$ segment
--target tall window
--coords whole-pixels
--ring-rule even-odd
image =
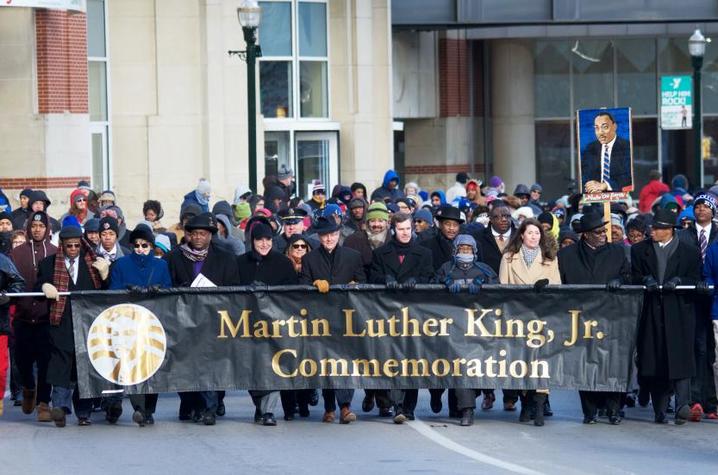
[[[313,118],[329,118],[328,79],[327,5],[324,1],[296,0],[292,1],[261,1],[262,19],[259,30],[259,39],[263,56],[260,61],[260,98],[262,115],[266,118],[290,119]]]
[[[87,36],[90,130],[92,158],[92,186],[96,189],[106,189],[111,187],[110,172],[109,147],[110,141],[108,87],[108,56],[106,22],[107,17],[106,6],[106,0],[87,0]]]

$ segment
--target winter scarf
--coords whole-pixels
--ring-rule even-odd
[[[69,288],[70,277],[65,264],[64,250],[61,244],[56,252],[54,272],[52,282],[59,292],[67,292]],[[84,251],[84,260],[89,270],[94,289],[99,289],[101,286],[101,279],[99,273],[92,265],[95,258],[95,254],[89,242],[83,238],[81,241],[81,251]],[[49,320],[51,325],[55,326],[59,326],[61,322],[67,301],[67,296],[59,296],[58,299],[51,303]]]
[[[522,252],[524,260],[527,266],[530,267],[534,261],[541,251],[540,247],[532,249],[522,245]]]
[[[209,247],[202,250],[195,250],[189,247],[188,243],[183,243],[180,247],[182,254],[189,260],[193,262],[201,262],[205,260],[208,254]]]

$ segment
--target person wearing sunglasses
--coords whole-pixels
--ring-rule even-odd
[[[109,289],[114,290],[128,289],[134,292],[147,291],[171,287],[172,283],[167,262],[162,259],[156,259],[154,256],[155,238],[150,227],[140,223],[130,234],[130,241],[133,251],[129,254],[116,260],[112,266],[109,281]],[[149,394],[145,395],[130,395],[130,401],[134,410],[132,420],[141,427],[147,424],[154,424],[153,415],[155,411],[158,398],[158,394]]]
[[[80,225],[84,225],[86,221],[93,218],[94,214],[88,209],[88,194],[87,190],[77,189],[70,194],[70,207],[67,213],[66,213],[61,217],[60,222],[61,222],[68,216],[75,216],[80,224]]]
[[[75,366],[75,346],[73,329],[71,297],[59,294],[66,291],[98,290],[104,287],[103,280],[109,270],[104,259],[97,259],[95,253],[87,241],[83,239],[83,231],[78,225],[67,225],[62,228],[59,234],[60,244],[56,253],[40,261],[35,289],[42,291],[49,303],[49,337],[51,345],[47,374],[47,383],[52,385],[51,399],[52,403],[51,417],[57,427],[64,427],[72,404],[80,426],[87,426],[91,424],[92,399],[80,399],[77,387],[77,374]]]

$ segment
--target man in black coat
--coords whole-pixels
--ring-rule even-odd
[[[581,216],[578,232],[582,234],[582,238],[578,243],[561,249],[558,255],[559,268],[562,284],[596,284],[607,285],[607,290],[617,290],[623,284],[631,283],[631,270],[622,245],[608,243],[607,236],[606,223],[599,213],[588,213]],[[619,415],[621,394],[612,392],[608,393],[585,391],[579,391],[584,416],[583,423],[588,424],[595,424],[597,420],[597,407],[605,404],[609,422],[614,425],[621,423]]]
[[[701,405],[706,414],[716,414],[716,389],[713,377],[713,368],[715,343],[713,335],[711,314],[712,296],[696,295],[695,300],[696,315],[695,344],[696,376],[691,380],[692,399]],[[703,266],[708,247],[718,240],[718,227],[712,223],[718,206],[716,196],[709,192],[704,192],[695,196],[693,203],[695,223],[689,227],[678,232],[680,241],[695,247],[699,250],[700,265]]]
[[[319,217],[314,228],[320,239],[320,246],[303,257],[300,283],[308,285],[313,285],[322,293],[328,293],[330,285],[337,285],[355,283],[366,283],[366,276],[360,254],[353,250],[338,245],[340,230],[340,226],[333,218]],[[336,403],[340,405],[340,422],[346,424],[356,420],[356,415],[351,411],[350,407],[354,392],[354,389],[323,389],[322,394],[324,401],[325,411],[323,422],[331,423],[335,421]]]
[[[584,192],[591,193],[606,191],[629,191],[633,181],[630,156],[631,152],[629,141],[617,135],[617,125],[613,117],[609,112],[601,111],[594,120],[594,129],[597,140],[589,144],[581,153],[581,177],[583,181]]]
[[[430,282],[434,273],[431,258],[431,252],[426,248],[417,244],[412,238],[412,216],[407,213],[398,213],[392,216],[392,228],[394,232],[393,238],[386,244],[374,250],[369,281],[376,284],[384,284],[389,289],[412,289],[417,283],[424,284]],[[395,391],[390,395],[388,391],[375,391],[375,396],[379,405],[384,397],[395,402],[395,411],[394,422],[400,424],[408,420],[414,420],[414,412],[418,397],[418,390]]]
[[[282,224],[282,232],[278,235],[274,236],[273,240],[274,242],[272,250],[281,253],[285,252],[290,238],[296,234],[304,234],[305,231],[304,220],[307,215],[306,211],[300,208],[284,207],[277,214]],[[319,243],[310,237],[305,238],[313,248],[319,247]]]
[[[434,219],[438,222],[438,231],[435,236],[423,240],[419,243],[430,250],[432,254],[432,263],[435,273],[440,269],[443,264],[452,260],[454,252],[453,245],[454,238],[459,234],[461,225],[465,221],[461,217],[459,209],[450,205],[441,205],[434,215]],[[445,389],[430,389],[431,399],[431,408],[434,413],[440,413],[442,406],[441,397]],[[449,413],[450,417],[459,417],[454,390],[449,390]],[[479,251],[477,256],[477,260],[482,261],[482,257]]]
[[[239,285],[239,275],[235,255],[220,250],[212,241],[212,237],[218,230],[215,217],[210,213],[202,213],[190,219],[185,226],[185,242],[167,254],[165,258],[168,262],[171,279],[174,287],[189,287],[198,286],[200,273],[205,279],[203,286],[228,286]],[[224,413],[220,405],[219,393],[215,391],[204,391],[197,393],[180,393],[180,420],[189,420],[194,416],[197,421],[200,417],[205,425],[214,425],[216,421],[215,415]],[[191,338],[191,334],[187,334],[187,338]]]
[[[56,254],[43,259],[38,266],[38,277],[35,284],[36,290],[41,290],[50,302],[49,313],[51,350],[47,373],[47,381],[52,387],[51,397],[52,403],[51,417],[57,427],[65,427],[67,414],[71,413],[70,407],[73,406],[80,426],[89,426],[93,399],[80,399],[77,387],[77,376],[75,360],[75,349],[72,316],[71,297],[58,295],[62,292],[100,289],[109,269],[107,262],[103,259],[92,260],[96,258],[89,245],[82,237],[82,229],[78,226],[64,226],[59,233],[60,245]],[[122,412],[121,401],[119,405],[114,405],[108,409],[107,417],[109,422],[116,422]]]
[[[676,424],[683,424],[690,417],[695,406],[690,404],[690,378],[695,375],[694,345],[695,324],[693,294],[676,290],[677,285],[697,285],[699,292],[706,292],[705,283],[699,282],[700,272],[698,250],[679,241],[674,232],[676,217],[670,210],[660,209],[655,213],[650,240],[645,240],[632,246],[631,253],[632,279],[634,283],[646,285],[647,289],[642,315],[638,330],[637,347],[638,384],[651,393],[656,423],[666,423],[666,413],[672,390],[676,399]],[[662,290],[657,289],[662,284]]]
[[[258,222],[250,229],[250,250],[237,258],[238,266],[240,285],[298,285],[298,277],[289,258],[280,253],[273,250],[272,231],[271,227],[263,222]],[[255,405],[255,422],[268,426],[276,426],[276,421],[274,414],[274,410],[279,399],[279,391],[266,391],[250,390],[249,392]],[[285,407],[285,419],[287,416]]]

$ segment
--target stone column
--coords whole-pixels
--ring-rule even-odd
[[[529,186],[536,181],[534,108],[534,61],[531,47],[528,42],[520,40],[500,40],[491,43],[491,96],[493,152],[494,173],[502,178],[506,184],[506,192],[511,193],[518,182]]]

